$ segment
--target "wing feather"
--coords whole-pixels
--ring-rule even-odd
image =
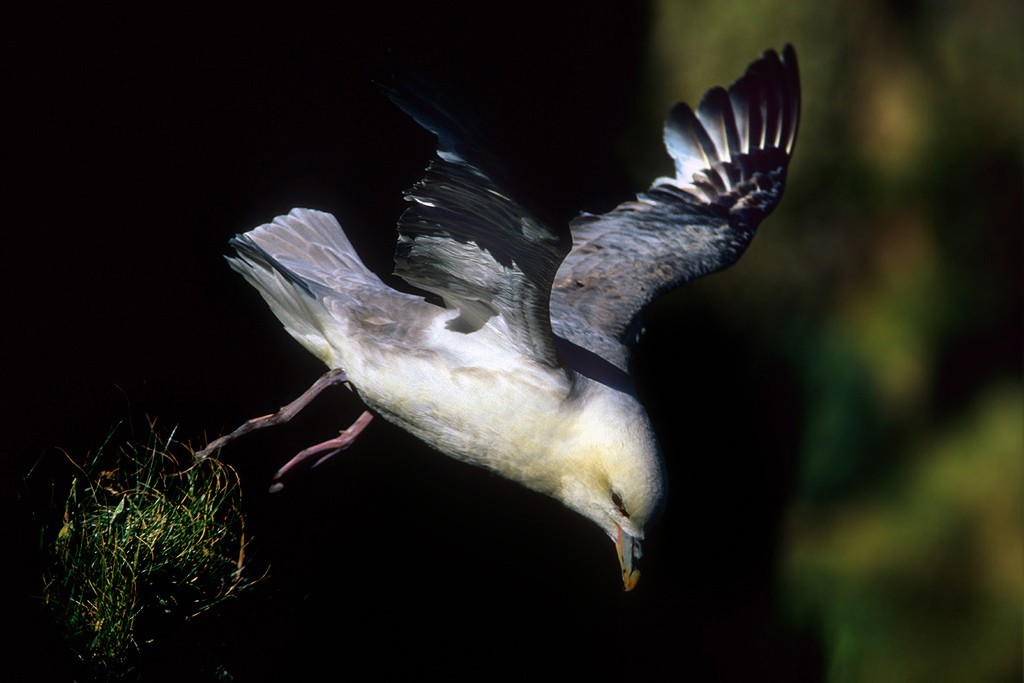
[[[427,107],[426,100],[413,94],[392,92],[392,100],[439,138],[438,158],[431,162],[423,179],[405,194],[411,205],[399,219],[399,236],[395,257],[395,273],[411,284],[440,296],[448,308],[458,309],[460,315],[448,322],[449,328],[469,335],[499,315],[503,324],[493,323],[518,351],[554,368],[561,366],[551,326],[549,304],[553,278],[570,245],[567,236],[557,234],[502,190],[485,171],[461,156],[465,147],[450,130],[455,123],[446,110]]]
[[[731,265],[742,255],[761,221],[773,210],[782,196],[786,173],[798,126],[801,93],[795,51],[787,44],[780,56],[771,49],[747,68],[747,72],[727,90],[719,87],[707,91],[695,112],[683,102],[672,107],[665,125],[664,142],[675,166],[675,178],[658,178],[648,191],[602,215],[582,214],[571,223],[573,247],[556,274],[551,305],[555,333],[625,369],[628,363],[628,344],[633,343],[639,314],[653,299],[675,286]]]

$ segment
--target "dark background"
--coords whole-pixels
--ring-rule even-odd
[[[143,433],[150,417],[195,445],[297,397],[324,369],[285,334],[260,298],[222,261],[228,239],[298,205],[334,212],[372,269],[388,274],[402,191],[416,181],[433,153],[433,140],[380,94],[374,83],[411,72],[466,104],[514,179],[519,198],[560,227],[579,210],[606,211],[671,168],[660,154],[660,118],[667,109],[654,82],[666,76],[651,47],[664,33],[666,12],[641,3],[587,2],[543,6],[386,3],[334,11],[118,8],[10,16],[13,50],[7,228],[8,427],[2,486],[14,520],[15,672],[33,680],[70,677],[72,662],[36,597],[40,589],[39,524],[61,513],[42,493],[71,476],[60,449],[81,459],[120,421]],[[839,305],[869,258],[854,220],[827,199],[875,203],[863,165],[847,172],[841,191],[821,171],[839,166],[813,149],[788,215],[804,210],[800,222],[772,217],[743,261],[761,261],[732,285],[689,287],[653,309],[635,359],[637,383],[665,450],[670,486],[667,510],[649,529],[638,590],[623,594],[612,545],[595,526],[548,499],[429,451],[395,428],[377,419],[352,450],[274,496],[266,492],[272,473],[294,453],[350,423],[362,409],[356,396],[333,389],[291,425],[247,437],[222,454],[242,474],[253,570],[270,566],[270,577],[240,599],[165,637],[143,656],[143,680],[199,679],[226,670],[236,681],[435,674],[486,679],[505,674],[797,681],[825,680],[831,647],[828,610],[793,619],[783,589],[787,507],[801,495],[813,503],[847,500],[878,473],[871,455],[894,431],[872,412],[835,440],[867,454],[838,485],[806,486],[798,460],[815,455],[806,433],[821,382],[804,366],[817,318]],[[1019,368],[1019,320],[1008,314],[1019,294],[967,334],[942,338],[950,354],[923,412],[940,423],[994,377],[1013,376]],[[751,40],[696,43],[688,58],[727,53],[726,67],[670,96],[695,103],[705,88],[734,79],[764,49],[793,39],[805,65],[805,89],[821,84],[805,110],[822,134],[827,70],[816,64],[813,20],[805,17],[792,28],[751,25]],[[1019,233],[1002,230],[980,248],[995,253],[1019,244]],[[781,292],[791,300],[751,314],[760,297]],[[759,284],[757,275],[798,270],[799,287],[782,278]],[[995,268],[998,281],[1020,284],[1016,263]],[[881,2],[883,20],[903,28],[902,10]],[[819,250],[810,236],[829,227],[831,240]],[[1012,154],[988,169],[1020,170]],[[857,60],[832,52],[829,67]],[[797,265],[818,255],[825,263],[809,269]],[[854,275],[829,269],[852,260]],[[697,4],[693,21],[713,19]],[[1012,222],[1020,197],[1003,214]]]

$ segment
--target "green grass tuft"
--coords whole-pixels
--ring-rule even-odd
[[[114,444],[114,431],[86,465],[78,465],[66,499],[63,524],[51,545],[53,563],[45,578],[44,594],[83,665],[105,679],[117,679],[130,674],[149,635],[141,625],[187,621],[234,595],[249,584],[243,577],[246,543],[237,472],[217,459],[194,460],[192,451],[171,434],[164,439],[153,428],[145,446],[132,443]]]

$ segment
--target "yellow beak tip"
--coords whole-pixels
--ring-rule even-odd
[[[623,579],[624,587],[626,592],[632,591],[637,585],[640,575],[640,571],[635,569],[627,573],[623,571]]]

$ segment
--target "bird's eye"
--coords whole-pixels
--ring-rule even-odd
[[[613,491],[612,494],[612,501],[616,506],[620,512],[627,520],[630,516],[626,509],[620,496],[618,493]]]

